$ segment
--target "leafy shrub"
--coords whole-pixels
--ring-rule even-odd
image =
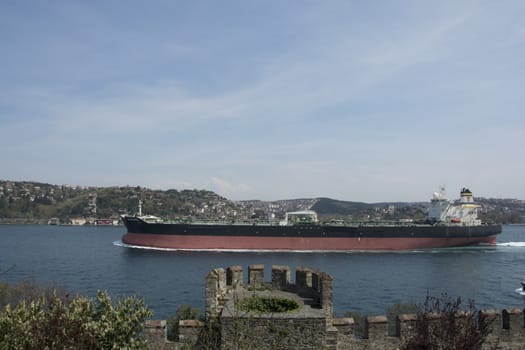
[[[251,296],[253,297],[246,298],[239,301],[238,306],[240,310],[247,311],[253,311],[263,313],[278,313],[291,311],[295,310],[299,308],[299,304],[294,300],[285,298],[269,297]]]
[[[109,295],[105,292],[98,292],[96,299],[92,299],[80,296],[70,299],[69,296],[59,297],[55,292],[51,297],[42,296],[30,301],[23,299],[16,305],[7,304],[0,314],[0,349],[25,349],[29,350],[38,349],[115,349],[119,348],[136,349],[143,349],[147,344],[143,334],[143,324],[145,319],[152,316],[153,312],[146,307],[143,300],[132,297],[117,300],[113,303]]]

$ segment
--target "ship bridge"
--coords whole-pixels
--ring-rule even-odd
[[[434,193],[431,200],[431,204],[429,209],[428,218],[433,221],[456,225],[476,226],[481,225],[481,220],[478,219],[477,215],[478,204],[474,203],[472,192],[468,188],[463,188],[460,193],[460,200],[455,202],[449,201],[446,197],[444,187],[441,187],[439,192]]]
[[[283,226],[304,223],[318,223],[318,216],[316,212],[311,210],[302,210],[304,211],[287,212],[285,215],[285,220],[280,222],[280,225]]]

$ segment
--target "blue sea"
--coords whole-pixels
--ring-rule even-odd
[[[125,247],[119,240],[126,230],[122,227],[88,227],[13,225],[0,225],[0,281],[9,283],[27,280],[45,284],[54,284],[85,295],[95,296],[98,290],[106,290],[113,296],[139,295],[155,313],[154,318],[166,318],[173,315],[181,304],[189,304],[204,310],[204,277],[211,268],[241,265],[247,270],[249,264],[265,264],[265,280],[271,279],[271,265],[290,265],[293,279],[295,266],[311,267],[329,273],[334,279],[334,310],[337,316],[349,311],[356,311],[370,315],[384,314],[386,309],[394,303],[422,303],[427,295],[439,296],[443,293],[465,300],[473,299],[477,307],[482,309],[525,308],[525,297],[516,292],[525,276],[525,226],[504,226],[496,247],[453,248],[403,252],[300,253],[236,253],[160,251]]]

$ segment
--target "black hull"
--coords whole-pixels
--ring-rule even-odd
[[[430,225],[384,226],[352,226],[318,225],[298,225],[290,226],[268,225],[212,224],[182,224],[148,223],[134,217],[125,217],[124,222],[129,233],[145,234],[189,236],[195,235],[200,236],[267,237],[344,238],[462,238],[495,236],[501,232],[501,225],[460,226]]]

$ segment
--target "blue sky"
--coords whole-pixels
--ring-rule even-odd
[[[27,1],[5,0],[0,2],[0,146],[2,150],[0,178],[88,186],[138,185],[158,189],[210,189],[230,199],[278,199],[323,196],[354,201],[424,201],[443,183],[452,199],[464,185],[480,196],[525,199],[525,1],[93,1]]]

